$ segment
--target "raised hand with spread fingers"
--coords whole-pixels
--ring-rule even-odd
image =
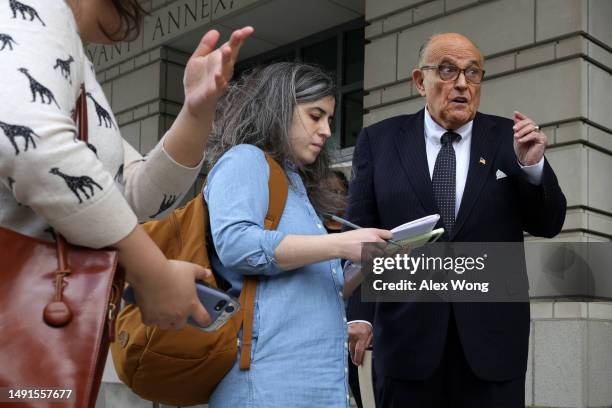
[[[166,136],[164,146],[169,155],[178,162],[189,167],[194,167],[201,161],[211,128],[215,112],[216,103],[226,90],[227,86],[233,75],[234,67],[240,49],[246,40],[255,30],[251,27],[246,27],[234,31],[228,41],[219,47],[215,48],[220,36],[219,32],[215,30],[208,31],[202,38],[199,44],[187,63],[183,79],[185,99],[182,109]]]

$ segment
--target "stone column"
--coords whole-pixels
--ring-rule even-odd
[[[182,85],[178,89],[169,89],[176,86],[174,82],[178,66],[182,74],[184,56],[164,47],[158,47],[137,57],[131,58],[123,63],[97,73],[98,78],[110,103],[112,110],[115,115],[123,137],[136,149],[145,154],[155,146],[165,131],[170,118],[175,117],[182,102]]]
[[[163,45],[141,54],[113,67],[98,72],[97,76],[102,86],[117,120],[122,136],[137,150],[143,155],[148,153],[159,141],[170,127],[181,108],[184,98],[182,81],[185,65],[190,55]],[[196,188],[200,186],[201,180],[188,192],[187,197],[192,197],[195,193]]]
[[[536,120],[550,138],[546,155],[557,175],[569,203],[566,222],[557,240],[574,241],[609,241],[612,236],[612,193],[609,176],[612,170],[612,2],[599,0],[366,0],[366,39],[364,87],[368,94],[364,99],[364,127],[394,115],[416,112],[424,106],[424,101],[413,86],[410,75],[417,62],[419,46],[434,33],[455,31],[470,37],[484,53],[486,74],[482,89],[481,112],[511,117],[514,110],[519,110]],[[526,395],[528,405],[542,407],[596,407],[612,405],[612,362],[608,359],[612,352],[612,328],[609,312],[604,316],[598,312],[612,306],[608,304],[583,302],[563,303],[551,301],[533,305],[532,337]]]

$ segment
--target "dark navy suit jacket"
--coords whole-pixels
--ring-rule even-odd
[[[454,313],[461,343],[469,365],[479,378],[492,381],[508,380],[526,374],[530,318],[529,303],[361,303],[358,289],[348,303],[349,320],[363,319],[374,323],[374,358],[377,375],[412,380],[428,379],[440,363],[445,344],[451,309]],[[478,113],[474,119],[467,179],[454,230],[448,241],[477,242],[523,242],[523,230],[535,236],[554,237],[561,229],[565,218],[566,202],[551,166],[545,161],[541,186],[534,186],[525,180],[513,149],[513,122],[505,118]],[[427,162],[424,129],[424,109],[415,114],[394,117],[365,128],[358,138],[353,158],[354,176],[350,186],[347,217],[358,226],[390,229],[409,221],[438,212],[433,196],[432,185]],[[503,171],[508,177],[496,180],[497,169]]]

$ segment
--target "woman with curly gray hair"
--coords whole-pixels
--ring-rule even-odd
[[[346,375],[347,332],[343,298],[343,272],[338,258],[360,260],[362,242],[381,242],[392,237],[388,230],[364,229],[328,235],[319,214],[333,211],[337,201],[325,187],[330,165],[324,144],[331,135],[330,124],[335,110],[335,88],[331,77],[318,67],[300,63],[276,63],[250,73],[231,86],[219,105],[207,151],[207,157],[211,167],[204,193],[209,209],[211,229],[215,252],[211,258],[214,269],[230,284],[229,292],[236,297],[241,291],[245,275],[258,275],[254,315],[250,370],[241,372],[237,362],[215,391],[210,402],[210,407],[348,407],[348,390]],[[269,170],[264,151],[281,164],[289,181],[288,198],[277,230],[265,230],[263,226],[268,207],[268,184]]]

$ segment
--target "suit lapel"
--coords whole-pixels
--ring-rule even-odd
[[[425,143],[424,128],[424,110],[421,110],[406,120],[395,137],[395,143],[400,157],[400,161],[412,188],[422,205],[427,214],[431,214],[437,212],[436,207],[434,202],[431,179],[429,173]]]
[[[467,179],[459,210],[452,235],[450,238],[451,242],[455,238],[467,219],[487,179],[488,174],[491,170],[501,139],[493,130],[494,123],[477,112],[473,126]]]

